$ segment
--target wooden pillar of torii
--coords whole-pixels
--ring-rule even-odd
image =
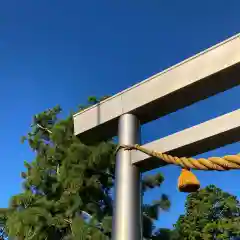
[[[75,135],[79,136],[83,142],[90,143],[99,140],[103,140],[118,135],[120,144],[133,144],[140,143],[140,126],[145,123],[149,122],[189,105],[224,91],[240,84],[240,33],[194,56],[119,93],[85,110],[73,115]],[[125,151],[122,149],[117,153],[116,168],[115,199],[112,240],[137,240],[142,239],[140,176],[141,172],[159,167],[164,163],[146,154],[135,151]],[[176,156],[193,156],[240,140],[240,110],[235,111],[184,130],[147,144],[144,147],[162,152],[166,152]]]

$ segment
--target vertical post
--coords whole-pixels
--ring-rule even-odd
[[[115,204],[113,224],[112,239],[115,240],[141,240],[142,238],[141,198],[141,183],[140,172],[138,168],[131,163],[131,151],[126,151],[122,149],[117,153],[116,166],[115,196]],[[140,143],[140,125],[138,120],[135,115],[129,114],[125,114],[120,117],[119,122],[119,131],[118,135],[120,144],[133,144]]]

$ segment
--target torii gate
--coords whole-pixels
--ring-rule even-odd
[[[103,140],[118,135],[119,139],[119,144],[140,144],[140,125],[154,120],[189,105],[224,91],[240,84],[240,33],[198,54],[115,95],[93,106],[74,115],[74,127],[75,135],[79,136],[83,142],[89,143],[99,140]],[[142,240],[141,190],[141,180],[140,176],[141,172],[159,167],[162,163],[149,155],[136,151],[128,151],[120,150],[117,155],[116,166],[115,198],[112,239],[117,240]],[[232,112],[144,145],[146,148],[168,153],[177,156],[193,156],[240,140],[240,109]]]

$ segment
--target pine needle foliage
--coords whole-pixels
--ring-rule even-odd
[[[57,106],[34,116],[32,122],[30,131],[22,138],[22,142],[27,142],[30,148],[35,154],[35,158],[29,162],[25,161],[24,164],[26,170],[20,174],[24,180],[23,185],[23,192],[11,198],[7,216],[4,225],[9,236],[21,240],[61,240],[106,240],[111,239],[111,230],[113,210],[113,200],[112,191],[114,186],[115,176],[115,155],[116,145],[112,139],[89,146],[82,143],[73,133],[73,127],[72,114],[64,119],[60,119],[59,115],[62,110],[60,106]],[[170,203],[166,195],[162,195],[154,204],[143,205],[144,219],[144,235],[146,239],[152,239],[154,227],[154,221],[158,219],[159,213],[162,210],[166,211],[170,208]],[[149,176],[143,179],[143,188],[144,192],[156,187],[160,187],[164,179],[160,173],[155,176]],[[95,104],[102,100],[90,96],[88,104],[84,106],[80,106],[80,111],[91,104]]]

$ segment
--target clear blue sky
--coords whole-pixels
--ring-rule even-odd
[[[6,207],[10,196],[21,192],[21,184],[20,173],[23,168],[23,160],[32,160],[32,154],[28,147],[20,144],[20,137],[27,132],[33,115],[59,103],[67,113],[79,104],[84,103],[89,95],[95,95],[99,96],[116,93],[186,58],[235,34],[240,31],[240,0],[212,0],[192,1],[188,0],[116,1],[97,0],[93,1],[33,0],[10,0],[1,2],[0,15],[0,89],[1,115],[0,119],[1,179],[1,188],[0,207]],[[145,126],[142,134],[144,142],[156,139],[238,108],[240,104],[239,98],[240,88],[237,87],[223,94],[177,112]],[[170,228],[184,208],[185,194],[179,193],[176,188],[176,182],[180,170],[175,167],[168,167],[161,170],[167,179],[161,189],[154,190],[145,197],[145,202],[157,198],[159,194],[163,192],[168,194],[172,202],[172,207],[169,213],[164,213],[157,225]],[[239,185],[240,171],[222,173],[204,172],[196,172],[203,185],[214,184],[240,197],[240,189]],[[207,154],[222,155],[226,153],[235,153],[240,152],[240,144],[234,144]]]

